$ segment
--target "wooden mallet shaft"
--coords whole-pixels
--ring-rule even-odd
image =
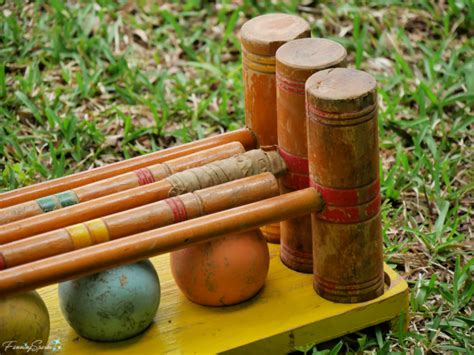
[[[252,149],[256,147],[255,139],[250,130],[244,128],[234,131],[207,138],[145,155],[85,171],[37,184],[6,192],[0,194],[0,208],[3,208],[60,192],[125,173],[151,165],[163,162],[227,143],[235,141],[241,142],[246,149]]]
[[[283,174],[287,169],[277,151],[252,150],[232,157],[182,172],[176,173],[161,181],[65,208],[5,225],[0,231],[0,245],[23,239],[38,234],[130,209],[178,195],[213,186],[245,177],[259,174],[265,172],[271,172],[277,175]]]
[[[241,143],[237,142],[232,142],[226,144],[167,161],[168,162],[153,165],[96,182],[56,194],[47,196],[41,198],[5,208],[0,211],[0,225],[10,223],[31,217],[99,198],[105,196],[155,182],[163,179],[175,173],[210,163],[217,160],[224,159],[237,154],[243,153],[245,149]]]
[[[92,247],[82,249],[4,270],[0,274],[0,294],[4,295],[31,290],[51,284],[85,276],[111,268],[130,263],[213,239],[229,233],[243,232],[270,223],[320,210],[322,205],[319,193],[312,187],[261,201],[187,221],[139,234],[115,240]]]
[[[0,246],[0,268],[8,268],[101,243],[187,220],[254,202],[278,195],[279,191],[277,180],[272,173],[264,173],[259,175],[245,178],[179,196],[83,223],[60,229],[15,242]]]

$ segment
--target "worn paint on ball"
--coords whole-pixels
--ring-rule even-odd
[[[263,236],[259,230],[255,230],[247,232],[227,235],[221,238],[170,253],[170,259],[172,274],[178,286],[188,299],[195,303],[210,306],[220,306],[233,305],[245,301],[258,293],[265,283],[269,267],[269,249]]]
[[[66,282],[59,285],[59,295],[60,305],[63,315],[74,330],[80,335],[91,340],[104,341],[120,341],[134,336],[144,331],[152,323],[158,308],[160,300],[160,285],[158,276],[150,261],[146,260],[137,263],[109,270],[76,280]]]
[[[0,354],[6,354],[10,355],[28,353],[40,353],[40,346],[47,347],[50,330],[50,320],[48,311],[44,302],[36,291],[33,291],[0,298]]]

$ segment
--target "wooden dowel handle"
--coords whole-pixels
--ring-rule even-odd
[[[4,295],[31,290],[51,284],[99,272],[106,269],[126,264],[210,240],[229,233],[240,232],[253,229],[262,225],[310,213],[322,209],[322,204],[319,193],[313,187],[302,190],[191,220],[91,247],[27,264],[0,272],[0,295]]]
[[[130,159],[63,177],[18,189],[0,194],[0,208],[3,208],[71,189],[75,187],[81,186],[141,168],[147,166],[173,159],[230,142],[237,141],[242,143],[246,149],[252,149],[256,147],[256,142],[255,137],[249,129],[244,128],[238,130],[207,138],[186,144]]]
[[[167,161],[166,163],[160,163],[102,180],[70,190],[12,206],[0,210],[0,224],[7,224],[22,220],[36,215],[40,215],[71,206],[145,185],[159,181],[175,173],[210,163],[214,161],[227,158],[245,152],[245,149],[241,143],[237,142],[232,142]]]
[[[275,196],[279,193],[278,182],[272,173],[264,173],[259,175],[248,177],[162,201],[157,202],[83,223],[49,232],[15,242],[0,246],[0,258],[3,258],[4,269],[10,268],[30,262],[65,253],[92,245],[98,244],[138,233],[206,215]]]
[[[216,161],[201,167],[196,167],[184,172],[178,172],[164,180],[82,203],[5,225],[0,230],[0,245],[23,239],[35,235],[81,222],[126,210],[154,202],[183,193],[189,192],[268,171],[277,174],[282,174],[286,169],[285,165],[276,152],[264,152],[260,150],[253,150],[242,154],[236,155],[236,143],[231,143],[187,156],[190,161],[186,164],[181,163],[175,166],[171,161],[167,163],[173,172],[184,168],[199,165],[205,161]],[[206,160],[201,155],[207,155]],[[196,165],[190,163],[196,161]]]

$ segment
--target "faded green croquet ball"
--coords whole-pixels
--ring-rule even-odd
[[[37,292],[33,291],[25,293],[2,297],[0,297],[0,354],[5,354],[9,355],[31,353],[42,353],[42,349],[48,345],[47,343],[50,331],[50,321],[48,311],[45,304]]]
[[[137,263],[112,269],[76,280],[66,282],[59,285],[59,299],[62,313],[72,328],[80,335],[91,340],[102,341],[120,341],[134,336],[142,332],[152,323],[160,302],[160,285],[158,276],[151,262],[146,260]]]

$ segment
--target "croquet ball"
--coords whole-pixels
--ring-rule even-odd
[[[10,296],[0,297],[0,354],[8,354],[41,353],[47,345],[50,329],[50,321],[48,311],[45,304],[37,292],[33,291]]]
[[[151,262],[147,260],[136,263],[112,269],[72,281],[65,282],[59,285],[59,295],[60,307],[64,316],[72,328],[80,335],[91,340],[104,341],[118,341],[126,339],[141,333],[152,323],[160,302],[160,285],[158,276]]]
[[[179,288],[190,301],[203,305],[212,306],[221,306],[237,304],[254,296],[264,286],[269,266],[269,250],[266,242],[259,229],[243,233],[227,235],[221,238],[173,252],[170,257],[172,274]]]

